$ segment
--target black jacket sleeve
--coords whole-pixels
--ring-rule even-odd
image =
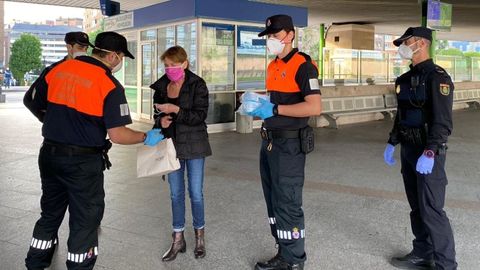
[[[153,115],[154,120],[154,124],[152,128],[156,128],[161,129],[162,133],[166,138],[170,138],[174,137],[172,126],[168,128],[163,128],[161,125],[161,118],[165,116],[167,116],[167,114],[160,112],[155,108],[155,104],[162,104],[166,102],[166,85],[165,81],[161,78],[149,87],[154,90],[153,101],[153,109],[155,113]]]
[[[397,100],[397,110],[395,116],[393,127],[389,135],[389,138],[388,143],[394,146],[396,145],[400,142],[399,139],[399,107],[398,103],[399,103]],[[395,90],[398,86],[398,81],[396,81],[395,86]]]
[[[447,142],[448,138],[452,131],[453,127],[452,117],[453,97],[454,86],[449,75],[442,69],[437,67],[435,71],[432,74],[429,83],[430,95],[429,114],[427,118],[427,123],[428,129],[426,149],[433,150],[435,153],[441,145]]]
[[[398,106],[397,109],[397,113],[396,113],[393,127],[389,135],[389,138],[388,143],[394,146],[398,144],[400,142],[399,140],[398,125],[399,121],[398,117]]]
[[[191,85],[194,87],[193,92],[194,97],[192,106],[190,109],[180,108],[179,112],[176,118],[176,122],[179,123],[192,126],[197,125],[204,123],[207,117],[209,102],[209,96],[208,89],[206,85],[205,81],[200,79],[196,83]]]
[[[24,104],[32,113],[32,114],[38,118],[40,122],[43,122],[47,106],[47,95],[48,87],[45,78],[48,73],[51,69],[50,68],[46,68],[30,87],[27,91],[23,99]]]

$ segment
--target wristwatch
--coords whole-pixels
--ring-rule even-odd
[[[425,150],[424,153],[424,155],[428,157],[429,158],[434,158],[435,154],[433,150]]]

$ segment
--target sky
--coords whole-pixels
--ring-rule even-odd
[[[46,20],[54,20],[60,17],[67,18],[84,18],[84,9],[82,8],[63,7],[59,6],[45,5],[22,3],[5,1],[5,10],[4,24],[12,24],[13,20],[28,21],[26,22],[37,23],[43,22]]]

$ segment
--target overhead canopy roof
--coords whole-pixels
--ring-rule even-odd
[[[392,34],[402,34],[407,27],[412,26],[417,26],[421,24],[421,6],[418,0],[254,0],[269,3],[287,4],[308,7],[309,13],[309,25],[324,23],[326,24],[352,22],[374,24],[377,33]],[[442,0],[442,2],[453,4],[452,25],[451,33],[441,32],[436,36],[442,39],[457,40],[480,41],[480,0]]]
[[[374,24],[376,28],[376,33],[395,34],[402,34],[407,27],[420,24],[421,10],[418,0],[252,0],[261,2],[274,3],[297,6],[308,7],[309,11],[309,25],[313,25],[321,23],[329,24],[332,23],[346,23],[350,22]],[[446,2],[453,4],[453,27],[450,33],[445,32],[439,33],[438,37],[443,39],[458,40],[480,41],[480,0],[442,0]],[[38,4],[56,5],[87,8],[99,8],[99,0],[13,0],[13,2],[24,2]],[[120,4],[121,10],[128,11],[171,0],[117,0]]]
[[[100,0],[74,0],[76,1],[68,0],[7,0],[13,2],[20,2],[36,4],[52,5],[61,6],[76,7],[83,8],[100,9]],[[171,0],[114,0],[120,3],[120,7],[122,11],[129,11],[152,5],[163,2],[169,1]]]

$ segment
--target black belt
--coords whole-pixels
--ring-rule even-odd
[[[95,154],[100,154],[104,151],[102,147],[85,147],[73,145],[64,144],[45,139],[43,143],[43,149],[44,149],[52,154],[63,155],[67,155],[71,156],[72,155]]]
[[[300,130],[269,130],[262,128],[261,131],[261,135],[263,139],[267,140],[278,139],[282,138],[283,139],[293,139],[300,138]]]

